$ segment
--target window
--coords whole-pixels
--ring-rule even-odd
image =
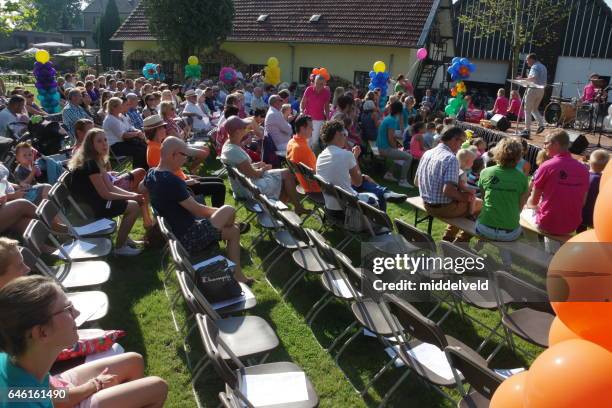
[[[73,37],[72,39],[72,43],[73,47],[78,48],[85,48],[86,46],[86,39],[81,37]]]
[[[251,75],[261,72],[266,66],[267,65],[257,64],[250,64],[248,70],[248,74]]]
[[[365,71],[354,71],[354,79],[353,83],[354,83],[356,87],[363,90],[364,89],[368,86],[370,81],[369,72]]]
[[[299,82],[302,84],[308,84],[310,80],[310,76],[312,73],[313,68],[311,67],[300,67],[299,76]]]

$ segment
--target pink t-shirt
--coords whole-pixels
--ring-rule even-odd
[[[496,109],[494,112],[496,114],[500,114],[505,115],[508,109],[509,103],[508,99],[504,96],[498,96],[495,103]]]
[[[509,113],[511,113],[517,116],[518,116],[521,104],[521,100],[518,98],[514,98],[510,100],[510,105],[507,111]]]
[[[417,135],[413,135],[410,142],[410,154],[415,158],[420,159],[423,155],[425,151],[422,147],[423,143],[423,138],[422,134]]]
[[[590,83],[584,87],[582,100],[585,102],[593,102],[593,101],[595,94],[595,86],[591,83]]]
[[[568,151],[557,155],[543,163],[538,169],[533,179],[534,187],[542,191],[542,196],[536,212],[536,222],[541,229],[552,234],[562,235],[574,232],[581,222],[584,199],[589,187],[589,172],[585,166],[573,158]]]
[[[318,120],[316,121],[326,120],[325,113],[325,106],[330,103],[331,93],[329,87],[325,86],[320,92],[316,92],[314,84],[308,87],[307,86],[303,97],[306,99],[303,113],[311,116],[312,120]]]

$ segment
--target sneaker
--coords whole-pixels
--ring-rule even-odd
[[[539,126],[536,132],[536,134],[538,134],[542,133],[545,129],[546,128],[542,125],[540,126]]]
[[[139,255],[142,251],[140,249],[129,247],[131,246],[125,245],[123,247],[117,248],[113,251],[116,256],[135,256]]]
[[[530,132],[526,130],[525,130],[520,133],[520,137],[527,139],[530,139]]]
[[[394,177],[392,173],[388,172],[384,175],[383,180],[384,178],[384,180],[397,182],[398,180]]]
[[[239,222],[238,225],[240,232],[240,234],[247,234],[250,229],[250,223]]]
[[[144,245],[144,241],[142,240],[133,240],[133,239],[128,237],[128,238],[126,241],[126,245],[133,248],[137,248],[142,246]]]
[[[401,180],[400,182],[399,180],[398,186],[405,188],[416,188],[406,180]]]
[[[387,202],[396,203],[404,202],[406,200],[407,196],[404,194],[397,193],[392,191],[388,191],[384,193],[384,197]]]

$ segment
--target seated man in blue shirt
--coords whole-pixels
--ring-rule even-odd
[[[236,210],[227,204],[219,208],[209,207],[198,203],[191,195],[184,180],[180,179],[176,174],[186,162],[187,157],[197,155],[197,150],[189,148],[183,141],[176,137],[167,137],[162,144],[160,162],[158,167],[150,169],[144,181],[144,185],[149,193],[151,203],[159,215],[165,218],[174,234],[191,255],[204,251],[209,245],[224,239],[227,243],[227,254],[229,259],[236,264],[234,271],[236,280],[249,284],[253,284],[253,279],[245,276],[242,272],[240,264],[240,231],[235,222]]]

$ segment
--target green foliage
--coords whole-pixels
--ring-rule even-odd
[[[187,57],[207,48],[216,48],[227,36],[231,31],[234,12],[234,5],[232,0],[147,0],[145,11],[149,21],[149,29],[154,36],[159,39],[163,47],[185,61]]]
[[[101,64],[105,67],[111,66],[111,50],[113,43],[109,40],[120,25],[120,21],[119,12],[115,0],[109,0],[104,13],[101,18],[97,28],[96,41],[100,49]]]
[[[569,14],[569,9],[564,1],[552,0],[474,0],[475,6],[464,15],[459,16],[459,22],[476,38],[484,38],[494,35],[498,35],[512,47],[514,64],[512,69],[516,67],[520,51],[524,45],[531,43],[535,46],[542,47],[556,40],[559,34],[558,26]]]
[[[28,30],[32,29],[36,26],[38,11],[31,0],[8,0],[6,1],[0,2],[0,36],[4,36],[17,29],[22,30]]]
[[[37,29],[43,31],[54,31],[73,28],[75,24],[81,15],[81,0],[32,0],[38,12],[38,16],[36,26]]]

